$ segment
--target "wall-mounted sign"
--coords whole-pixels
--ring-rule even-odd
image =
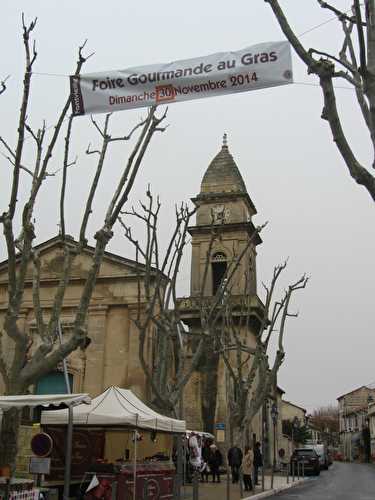
[[[216,435],[216,440],[218,443],[223,442],[225,442],[225,431],[223,430],[217,430]]]
[[[41,457],[30,457],[29,468],[29,473],[34,474],[49,474],[50,472],[51,458]]]
[[[217,430],[225,430],[225,423],[216,423],[215,427],[216,427]]]
[[[122,110],[156,105],[249,91],[293,83],[291,51],[289,42],[284,41],[257,44],[235,52],[223,52],[191,59],[175,61],[165,64],[156,64],[120,70],[87,74],[70,77],[72,110],[74,115],[112,112]]]

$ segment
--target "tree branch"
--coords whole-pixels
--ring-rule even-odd
[[[60,226],[61,236],[64,241],[65,239],[65,214],[64,212],[65,196],[67,177],[68,162],[70,142],[72,126],[73,115],[70,115],[68,122],[67,133],[65,139],[65,145],[63,165],[63,170],[62,183],[60,195]]]
[[[7,90],[6,82],[10,77],[10,75],[7,76],[7,77],[3,79],[0,83],[1,87],[0,91],[0,95],[5,92],[6,88]]]
[[[320,80],[323,91],[324,99],[324,107],[323,116],[329,123],[334,140],[348,168],[350,174],[355,181],[360,185],[365,186],[371,197],[375,202],[375,178],[358,162],[351,149],[347,141],[343,131],[337,109],[335,96],[331,76],[327,75],[321,77]]]
[[[356,18],[353,16],[348,16],[347,13],[339,10],[335,7],[322,0],[317,0],[321,7],[327,9],[331,11],[337,16],[340,21],[345,20],[353,24],[356,24],[357,22]],[[363,23],[363,26],[366,26],[366,23]]]
[[[335,61],[346,68],[346,69],[352,73],[356,72],[352,65],[346,62],[346,61],[336,57],[326,52],[320,51],[312,48],[308,50],[310,54],[316,54],[321,55],[328,59],[331,59]],[[356,82],[351,84],[356,85]]]
[[[37,330],[43,341],[45,341],[45,335],[46,329],[43,317],[43,312],[40,301],[40,280],[41,264],[39,254],[35,249],[32,253],[33,269],[33,278],[32,291],[34,311],[37,326]]]
[[[327,59],[315,60],[303,47],[291,28],[277,0],[265,0],[271,7],[282,30],[291,44],[307,67],[309,73],[316,74],[319,78],[324,98],[324,106],[322,118],[329,121],[334,141],[348,169],[350,174],[357,183],[365,187],[374,201],[375,199],[375,179],[359,162],[355,157],[343,133],[337,110],[332,80],[336,76],[343,77],[355,86],[358,100],[364,117],[369,126],[374,151],[375,153],[375,63],[371,62],[372,66],[371,72],[367,69],[366,50],[363,28],[367,27],[368,35],[371,39],[372,28],[363,23],[361,19],[361,13],[359,0],[354,0],[354,18],[347,18],[340,12],[335,12],[341,21],[346,37],[343,48],[348,45],[349,51],[353,54],[350,38],[351,29],[346,27],[345,22],[356,23],[358,34],[360,57],[360,68],[356,69],[355,58],[352,57],[352,65],[346,65],[353,72],[354,80],[350,81],[344,73],[335,73],[334,64]],[[364,83],[363,90],[370,103],[369,117],[366,108],[366,104],[363,98],[361,84],[361,77]],[[372,58],[375,62],[375,34],[371,46],[373,54]],[[346,64],[346,60],[341,50],[340,64]],[[322,7],[330,8],[329,4],[318,0]],[[375,168],[375,158],[372,166]],[[367,6],[366,13],[370,12]]]
[[[358,36],[358,40],[360,56],[360,71],[366,79],[367,66],[366,59],[366,47],[363,28],[362,21],[360,4],[359,0],[353,0],[354,4],[353,2],[356,23]]]
[[[267,3],[269,3],[277,19],[282,30],[286,37],[293,47],[298,55],[307,66],[312,71],[317,63],[303,46],[289,24],[286,17],[277,0],[263,0]]]
[[[24,20],[24,14],[22,14],[23,36],[26,64],[24,75],[23,93],[18,126],[18,136],[14,159],[15,167],[14,165],[10,202],[7,216],[12,220],[14,216],[16,208],[19,182],[19,174],[22,156],[24,141],[25,127],[26,117],[30,92],[31,72],[32,66],[37,56],[34,46],[34,50],[33,56],[31,59],[30,48],[30,35],[35,27],[37,20],[36,18],[29,26],[26,26]]]

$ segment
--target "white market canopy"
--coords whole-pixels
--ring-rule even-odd
[[[187,437],[188,436],[190,436],[192,434],[196,434],[204,438],[211,439],[215,440],[215,436],[212,434],[204,431],[186,430]]]
[[[41,406],[47,407],[51,405],[54,406],[59,406],[62,404],[72,407],[84,403],[88,404],[92,401],[88,394],[55,394],[53,395],[30,395],[0,396],[0,409],[4,411],[14,408],[32,407]]]
[[[127,426],[132,428],[136,428],[176,433],[186,433],[186,421],[173,419],[162,415],[156,412],[144,404],[132,391],[113,386],[111,386],[104,392],[92,400],[90,405],[81,405],[73,409],[73,425],[79,425],[112,426]],[[66,425],[68,422],[68,410],[45,411],[41,413],[41,425]]]

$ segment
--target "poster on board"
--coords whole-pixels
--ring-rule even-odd
[[[104,113],[203,98],[250,91],[293,83],[291,51],[289,42],[284,41],[257,44],[238,51],[222,52],[196,58],[161,64],[156,64],[125,69],[71,76],[70,81],[72,109],[75,116],[89,114]]]

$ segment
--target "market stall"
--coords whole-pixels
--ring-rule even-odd
[[[0,409],[3,413],[12,408],[22,409],[26,407],[34,408],[39,406],[46,407],[56,407],[63,406],[67,407],[66,411],[68,415],[67,424],[70,429],[72,426],[72,419],[68,417],[72,414],[72,409],[74,406],[91,403],[91,399],[88,394],[58,394],[56,395],[20,395],[0,396]],[[0,498],[9,498],[12,500],[20,499],[21,500],[32,500],[38,498],[38,491],[34,486],[34,481],[17,479],[10,477],[0,479]],[[66,461],[64,465],[64,482],[68,487],[70,480],[70,466],[69,439],[67,439],[67,446]]]
[[[77,407],[72,411],[75,433],[103,433],[102,445],[96,447],[96,455],[90,457],[92,463],[87,465],[86,474],[90,474],[90,468],[97,495],[101,498],[114,497],[113,488],[117,489],[117,499],[142,499],[145,491],[157,498],[162,494],[164,499],[172,498],[175,467],[172,461],[172,437],[177,434],[181,436],[186,432],[185,422],[161,415],[150,408],[129,390],[111,386],[103,393],[93,399],[90,405]],[[68,410],[57,410],[55,411],[42,412],[41,423],[44,429],[50,434],[66,425],[68,421]],[[84,457],[83,442],[93,445],[94,437],[83,438],[82,434],[79,449],[74,448],[75,441],[73,437],[73,472],[76,461],[81,463]]]

